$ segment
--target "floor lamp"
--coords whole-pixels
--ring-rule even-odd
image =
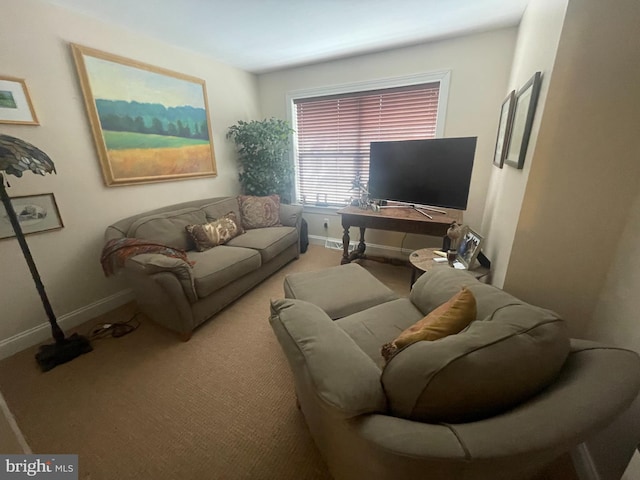
[[[92,350],[90,343],[85,337],[75,334],[67,337],[59,326],[30,251],[26,241],[16,213],[5,188],[5,174],[11,174],[21,178],[24,171],[28,170],[41,175],[48,173],[55,173],[55,166],[49,157],[43,152],[29,143],[11,136],[0,134],[0,197],[30,271],[49,321],[55,343],[41,346],[36,355],[36,360],[42,371],[47,371],[62,363],[64,363]]]

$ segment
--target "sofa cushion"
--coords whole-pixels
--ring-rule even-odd
[[[233,197],[219,198],[212,202],[206,204],[200,207],[205,213],[207,221],[213,221],[225,215],[230,211],[235,213],[237,219],[241,220],[241,216],[237,197]],[[239,226],[241,226],[241,221],[240,221]]]
[[[222,245],[203,252],[189,252],[189,259],[195,262],[192,272],[196,292],[199,298],[204,298],[230,283],[245,275],[258,269],[261,265],[260,254],[255,250],[224,245]]]
[[[207,222],[206,217],[204,212],[201,208],[189,207],[182,209],[160,213],[147,216],[137,219],[130,227],[127,236],[152,241],[183,250],[192,250],[196,247],[184,227],[190,224],[202,224]]]
[[[287,227],[281,226],[248,230],[243,234],[234,238],[226,244],[230,246],[249,248],[256,250],[261,254],[263,264],[268,262],[292,245],[298,243],[298,233],[296,227]]]
[[[342,318],[335,321],[355,342],[378,366],[382,367],[384,363],[380,350],[381,345],[391,341],[407,328],[424,316],[407,298],[401,298],[392,300]]]
[[[457,334],[475,320],[477,312],[475,298],[472,292],[464,286],[458,293],[414,324],[409,327],[391,342],[382,345],[381,354],[387,360],[401,348],[419,341],[433,341],[453,334]]]
[[[280,197],[276,194],[267,196],[254,196],[240,195],[238,199],[243,228],[247,230],[258,228],[272,227],[280,224]]]
[[[239,220],[235,213],[232,211],[217,219],[204,224],[188,225],[185,227],[195,244],[196,250],[201,252],[207,250],[216,246],[224,244],[235,237],[243,233],[242,227],[239,224]]]
[[[517,405],[544,389],[558,374],[568,354],[569,342],[564,322],[551,312],[529,305],[507,305],[494,312],[491,321],[475,321],[463,332],[431,342],[417,342],[401,350],[388,362],[383,371],[382,380],[392,413],[397,416],[425,422],[468,422],[491,416]],[[475,295],[479,304],[483,301]]]

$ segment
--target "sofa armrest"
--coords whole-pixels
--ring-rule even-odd
[[[270,323],[286,355],[297,382],[307,378],[313,386],[318,397],[338,415],[347,418],[369,413],[386,411],[386,398],[380,382],[380,370],[369,356],[362,351],[346,332],[333,322],[319,307],[304,301],[291,299],[279,299],[271,301],[271,312]]]
[[[302,219],[303,210],[303,206],[297,205],[284,204],[280,203],[280,221],[282,225],[287,226],[296,227],[299,233],[300,232]]]
[[[181,259],[160,254],[148,253],[144,253],[128,258],[125,263],[125,267],[138,273],[149,275],[161,272],[168,272],[174,274],[179,281],[189,301],[193,303],[197,300],[197,295],[195,290],[194,279],[192,273],[192,268],[188,263]]]

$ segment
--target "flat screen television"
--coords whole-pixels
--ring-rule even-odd
[[[416,205],[450,208],[465,210],[467,206],[470,183],[474,159],[477,137],[464,137],[401,141],[372,142],[370,150],[369,181],[369,197],[378,200],[391,200]]]

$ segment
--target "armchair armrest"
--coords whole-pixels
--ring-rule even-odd
[[[271,301],[271,312],[270,323],[286,355],[297,382],[306,379],[312,384],[319,399],[329,406],[332,411],[341,417],[348,418],[368,413],[386,411],[386,398],[380,380],[380,371],[371,358],[364,353],[344,330],[339,327],[318,307],[305,301],[290,299],[279,299]]]
[[[192,272],[192,268],[188,263],[181,259],[155,253],[145,253],[128,258],[125,263],[125,267],[139,273],[150,275],[161,272],[168,272],[174,274],[180,282],[185,294],[190,302],[195,302],[197,298]]]

